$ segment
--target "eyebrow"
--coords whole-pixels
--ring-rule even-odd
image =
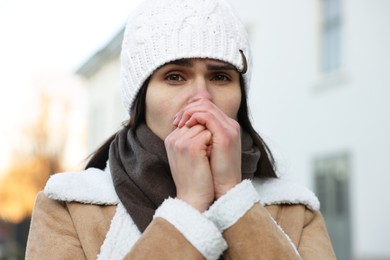
[[[232,70],[237,71],[237,70],[234,66],[230,64],[225,63],[223,64],[207,64],[206,68],[208,69],[206,70],[211,70],[215,71],[222,70]],[[165,65],[171,65],[169,64],[175,65],[187,67],[191,67],[193,66],[193,62],[191,60],[187,59],[179,59],[181,60],[176,60],[168,63]]]
[[[229,64],[217,65],[209,65],[211,64],[207,65],[207,69],[210,70],[232,70],[237,71],[237,70],[234,66]]]

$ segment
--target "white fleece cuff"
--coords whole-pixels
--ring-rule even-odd
[[[155,212],[154,218],[159,217],[166,220],[176,227],[191,244],[207,259],[218,259],[222,252],[227,249],[227,244],[216,226],[211,221],[206,218],[197,210],[186,203],[178,199],[169,198],[165,200],[161,206]]]
[[[259,201],[259,196],[252,184],[250,180],[244,180],[239,184],[234,187],[224,195],[214,202],[209,209],[205,212],[203,214],[216,225],[221,232],[228,228],[237,222],[255,203]]]

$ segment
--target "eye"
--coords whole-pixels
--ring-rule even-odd
[[[220,74],[217,74],[213,75],[212,79],[213,81],[226,82],[230,82],[231,80],[229,76],[228,75],[219,73]]]
[[[184,79],[180,74],[176,73],[172,73],[168,74],[165,78],[165,80],[173,82],[179,82],[184,80]]]

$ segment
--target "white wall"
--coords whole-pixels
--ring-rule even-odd
[[[128,118],[121,100],[120,93],[120,65],[119,58],[107,62],[98,72],[96,72],[89,80],[89,118],[90,122],[89,126],[91,130],[90,133],[88,148],[90,152],[96,150],[100,145],[120,128],[123,121]]]
[[[254,57],[254,71],[249,100],[255,125],[271,147],[278,160],[278,165],[281,172],[313,188],[312,160],[318,156],[347,151],[351,156],[350,194],[352,230],[352,254],[356,258],[390,257],[390,248],[387,244],[390,239],[390,207],[387,198],[389,194],[390,172],[387,162],[390,154],[390,46],[390,0],[344,0],[344,39],[343,54],[344,64],[341,71],[333,75],[323,75],[319,72],[320,56],[320,39],[319,0],[272,1],[252,0],[243,1],[232,0],[250,32]]]
[[[358,255],[366,256],[367,255],[390,256],[390,249],[389,245],[390,237],[390,226],[390,205],[386,200],[389,196],[390,171],[387,165],[390,152],[390,72],[390,18],[389,14],[390,8],[390,2],[385,0],[360,1],[349,1],[348,16],[350,25],[347,37],[349,49],[348,56],[348,66],[351,77],[351,84],[354,89],[353,94],[353,111],[351,111],[351,120],[355,123],[348,128],[355,147],[355,172],[354,189],[355,187],[353,206],[355,210],[354,228],[355,234],[355,250]]]

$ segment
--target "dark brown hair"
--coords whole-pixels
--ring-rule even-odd
[[[249,116],[249,112],[247,102],[247,94],[243,78],[244,77],[240,76],[241,102],[237,117],[238,121],[243,129],[247,131],[252,138],[255,144],[259,149],[261,153],[261,156],[257,166],[257,170],[254,176],[261,177],[272,177],[276,178],[277,176],[275,172],[275,162],[272,154],[267,145],[253,127]],[[134,131],[141,123],[145,122],[145,107],[146,92],[149,81],[149,79],[144,82],[134,100],[130,109],[130,119],[123,127]],[[115,133],[102,144],[95,152],[91,154],[85,168],[95,167],[96,168],[103,169],[106,167],[106,163],[108,159],[109,149],[111,142],[115,139],[116,133]]]

